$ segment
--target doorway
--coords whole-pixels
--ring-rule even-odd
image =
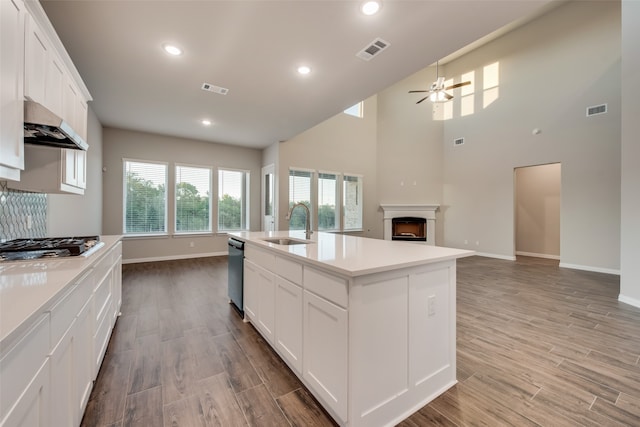
[[[561,184],[561,163],[556,163],[514,168],[515,208],[515,255],[554,259],[560,260],[560,230]]]
[[[276,209],[275,186],[275,166],[272,164],[262,168],[262,189],[261,193],[262,203],[262,207],[261,211],[262,217],[262,231],[275,231],[276,227]]]

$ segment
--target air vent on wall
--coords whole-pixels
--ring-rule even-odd
[[[607,113],[607,104],[602,104],[600,105],[588,107],[586,113],[587,117],[593,116],[596,115],[603,114]]]
[[[203,90],[212,92],[217,93],[222,95],[226,95],[229,91],[229,89],[214,85],[207,83],[203,83],[201,89]]]
[[[376,39],[355,55],[359,58],[368,61],[380,53],[387,48],[391,44],[386,41],[380,38],[376,38]]]
[[[464,143],[464,138],[457,138],[455,139],[454,140],[454,145],[456,146],[463,145]]]

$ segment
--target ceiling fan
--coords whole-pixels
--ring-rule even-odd
[[[445,102],[453,99],[453,96],[445,91],[461,87],[472,83],[469,81],[458,83],[445,87],[444,84],[445,78],[439,76],[438,71],[438,62],[436,62],[436,79],[430,86],[429,90],[412,90],[408,93],[428,93],[428,95],[420,99],[416,104],[420,103],[429,98],[433,102]]]

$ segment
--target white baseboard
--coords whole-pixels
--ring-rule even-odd
[[[516,255],[527,256],[532,257],[543,258],[547,259],[560,260],[560,256],[559,255],[555,255],[536,253],[526,252],[520,251],[516,251]]]
[[[630,297],[619,294],[618,301],[628,304],[635,307],[640,308],[640,300],[635,298]]]
[[[208,257],[221,256],[225,256],[229,254],[225,250],[224,252],[202,253],[196,254],[174,255],[159,257],[140,258],[132,259],[123,259],[123,264],[130,264],[148,262],[152,262],[173,260],[186,259]]]
[[[516,260],[515,256],[510,256],[495,254],[488,253],[476,252],[475,255],[480,256],[492,258],[514,261]]]
[[[570,264],[561,262],[558,267],[588,271],[616,275],[620,275],[620,269],[612,269],[597,267],[572,264]]]

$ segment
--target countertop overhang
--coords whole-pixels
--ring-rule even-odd
[[[321,232],[313,232],[308,244],[282,245],[268,242],[263,239],[276,238],[290,238],[298,240],[307,240],[303,231],[275,231],[273,232],[229,232],[229,236],[255,246],[273,250],[277,253],[296,258],[304,262],[324,268],[345,276],[352,277],[360,276],[466,257],[476,253],[472,251],[427,245],[423,243],[384,240],[333,233]]]

